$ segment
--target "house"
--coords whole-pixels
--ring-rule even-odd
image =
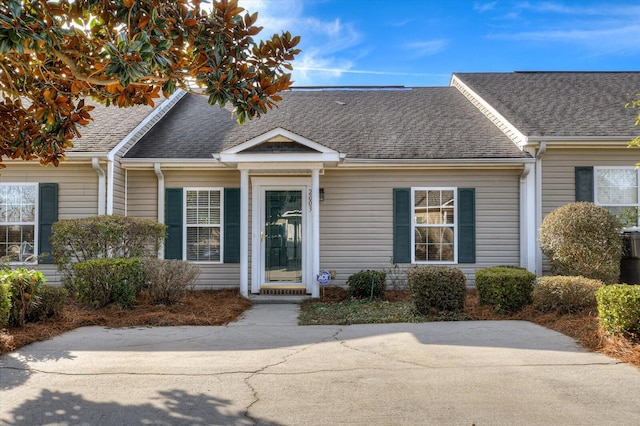
[[[463,270],[472,284],[476,269],[496,265],[519,265],[542,275],[544,266],[535,236],[543,216],[561,204],[587,198],[613,209],[638,206],[638,172],[634,167],[640,153],[626,149],[627,142],[639,132],[634,127],[634,111],[623,108],[628,96],[640,89],[640,73],[523,73],[467,74],[454,74],[449,87],[303,88],[287,91],[276,110],[238,127],[229,110],[209,106],[205,98],[179,92],[156,108],[104,109],[58,169],[9,161],[0,179],[0,192],[15,186],[32,188],[25,200],[38,213],[24,222],[5,221],[4,254],[23,241],[33,242],[35,253],[44,252],[50,222],[62,218],[114,213],[157,220],[169,226],[163,256],[199,263],[199,287],[239,287],[244,296],[283,287],[318,297],[317,274],[322,270],[336,271],[332,283],[344,286],[348,276],[363,269],[379,269],[416,264],[453,265]],[[52,281],[59,280],[52,265],[38,265]],[[17,225],[23,230],[21,236],[8,231]],[[16,198],[0,193],[0,200]]]

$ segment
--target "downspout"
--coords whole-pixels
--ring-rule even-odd
[[[535,208],[531,214],[535,198],[534,191],[531,190],[530,180],[536,176],[530,174],[534,166],[530,163],[526,163],[520,176],[520,235],[521,239],[520,244],[520,266],[530,271],[535,273],[535,256],[535,244],[535,229],[530,229],[535,226]]]
[[[536,276],[542,276],[542,252],[539,243],[539,231],[542,221],[542,160],[547,148],[546,142],[541,141],[536,154],[535,173],[535,177],[536,181],[535,186],[536,197],[535,201],[536,207],[536,240],[535,244],[536,252]]]
[[[98,215],[104,215],[106,212],[106,174],[104,169],[100,166],[100,162],[98,157],[92,157],[92,166],[98,175]]]
[[[154,163],[154,171],[157,177],[158,182],[157,189],[157,217],[159,223],[164,224],[165,222],[165,179],[161,169],[160,163]],[[158,253],[158,258],[164,258],[164,242],[162,242]]]

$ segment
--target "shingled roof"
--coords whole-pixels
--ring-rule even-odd
[[[428,88],[407,88],[292,90],[284,93],[278,108],[270,111],[260,119],[255,119],[241,126],[232,118],[230,110],[208,105],[205,97],[186,95],[125,155],[129,158],[171,158],[180,159],[205,158],[265,134],[274,129],[281,128],[344,154],[349,158],[370,159],[461,159],[490,158],[524,158],[528,155],[522,152],[454,87],[432,87]]]
[[[112,105],[108,107],[101,104],[90,102],[86,102],[96,107],[90,114],[94,120],[86,126],[79,126],[79,131],[83,137],[73,139],[74,146],[67,152],[82,153],[80,152],[99,153],[107,153],[125,138],[141,122],[154,110],[154,107],[146,106],[137,106],[126,108],[122,108]],[[156,101],[156,108],[162,103],[162,99]]]
[[[636,111],[624,107],[629,99],[640,91],[640,72],[516,72],[512,73],[459,73],[453,74],[461,81],[495,109],[522,133],[527,136],[570,137],[589,137],[593,136],[610,137],[625,137],[640,134],[640,128],[634,127]]]

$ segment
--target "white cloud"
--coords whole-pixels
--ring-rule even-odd
[[[483,13],[494,9],[498,2],[496,1],[492,1],[494,2],[484,3],[474,3],[473,9],[478,12]]]
[[[435,39],[431,40],[421,41],[409,43],[404,46],[404,49],[413,51],[415,55],[420,56],[427,56],[434,55],[444,50],[444,49],[448,44],[448,40],[442,39]]]

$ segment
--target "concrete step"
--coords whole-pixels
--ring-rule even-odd
[[[250,295],[249,300],[254,304],[299,304],[303,301],[312,297],[308,295],[303,296],[299,295]]]

